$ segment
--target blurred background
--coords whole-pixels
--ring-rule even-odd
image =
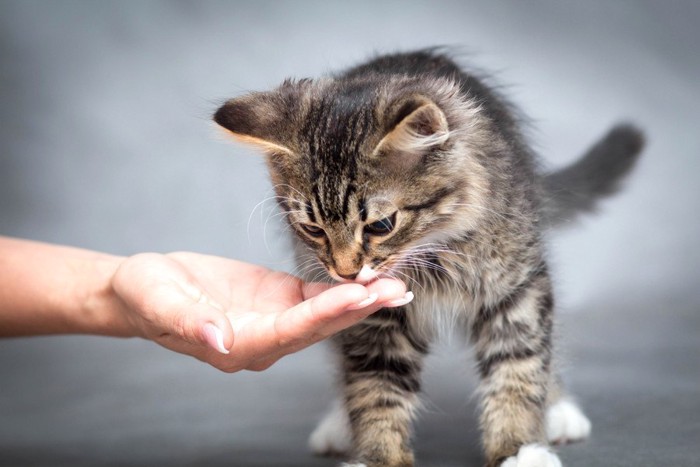
[[[606,202],[598,215],[550,235],[550,252],[558,293],[560,347],[570,365],[565,377],[593,421],[593,438],[586,443],[560,449],[565,464],[584,466],[697,465],[700,448],[700,291],[700,185],[700,28],[700,3],[690,0],[477,2],[463,1],[248,1],[122,1],[118,2],[1,0],[0,15],[0,234],[83,247],[123,255],[147,251],[193,250],[292,270],[289,246],[279,228],[272,202],[262,203],[272,193],[261,158],[249,148],[223,141],[210,123],[210,115],[225,99],[245,92],[270,88],[286,77],[312,77],[350,66],[374,54],[437,45],[455,46],[463,62],[490,73],[534,123],[530,136],[546,167],[566,165],[618,120],[636,121],[648,134],[648,145],[637,169],[620,195]],[[313,458],[306,450],[306,437],[331,399],[332,368],[321,345],[287,358],[264,373],[222,374],[190,358],[173,354],[146,341],[73,336],[5,340],[0,342],[0,466],[111,465],[332,466],[336,461]],[[450,343],[439,346],[426,371],[426,407],[417,424],[417,454],[421,466],[480,466],[473,364],[468,352]]]

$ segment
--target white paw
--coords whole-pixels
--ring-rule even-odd
[[[336,456],[349,453],[351,446],[351,434],[349,420],[346,412],[341,403],[337,401],[333,405],[331,409],[311,434],[308,443],[310,448],[314,454],[325,456]],[[344,464],[344,465],[361,467],[361,464]]]
[[[557,456],[546,447],[536,444],[530,444],[520,448],[516,456],[509,457],[502,463],[500,467],[562,467],[561,462]]]
[[[362,463],[344,463],[339,466],[341,467],[366,467],[366,464]]]
[[[591,431],[591,423],[578,406],[570,400],[562,399],[557,402],[548,408],[546,415],[546,431],[549,442],[553,444],[564,444],[582,440],[588,437]]]

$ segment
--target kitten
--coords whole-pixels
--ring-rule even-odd
[[[299,264],[320,264],[333,280],[368,282],[381,275],[398,276],[417,292],[414,301],[400,308],[383,309],[333,338],[341,366],[340,401],[310,438],[313,449],[323,454],[344,452],[355,466],[412,466],[411,421],[417,409],[421,367],[442,317],[473,342],[481,381],[481,425],[487,466],[550,467],[562,465],[547,443],[563,443],[585,438],[591,429],[587,418],[563,392],[552,363],[552,287],[542,244],[542,229],[593,208],[598,199],[613,192],[635,161],[643,144],[641,132],[630,126],[617,126],[574,165],[547,176],[539,173],[514,111],[504,100],[475,77],[460,69],[448,56],[431,50],[383,56],[334,76],[320,79],[288,80],[273,91],[248,94],[226,102],[214,115],[215,122],[242,140],[263,148],[280,206],[295,235]]]

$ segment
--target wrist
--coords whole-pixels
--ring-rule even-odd
[[[85,285],[75,290],[76,298],[74,303],[78,304],[81,323],[76,323],[81,329],[77,332],[105,335],[117,337],[133,337],[139,334],[129,320],[126,306],[115,291],[113,285],[113,277],[125,258],[103,254],[95,253],[94,257],[84,262],[82,274],[83,280],[77,282]]]

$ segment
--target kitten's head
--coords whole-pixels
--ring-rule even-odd
[[[405,78],[394,78],[387,80],[317,80],[287,81],[273,91],[248,94],[228,101],[215,114],[214,121],[240,139],[264,149],[277,197],[291,227],[336,280],[368,281],[380,274],[405,266],[421,266],[417,251],[464,234],[477,225],[488,184],[477,154],[481,135],[479,109],[460,94],[458,85],[446,80],[433,79],[428,82]]]

